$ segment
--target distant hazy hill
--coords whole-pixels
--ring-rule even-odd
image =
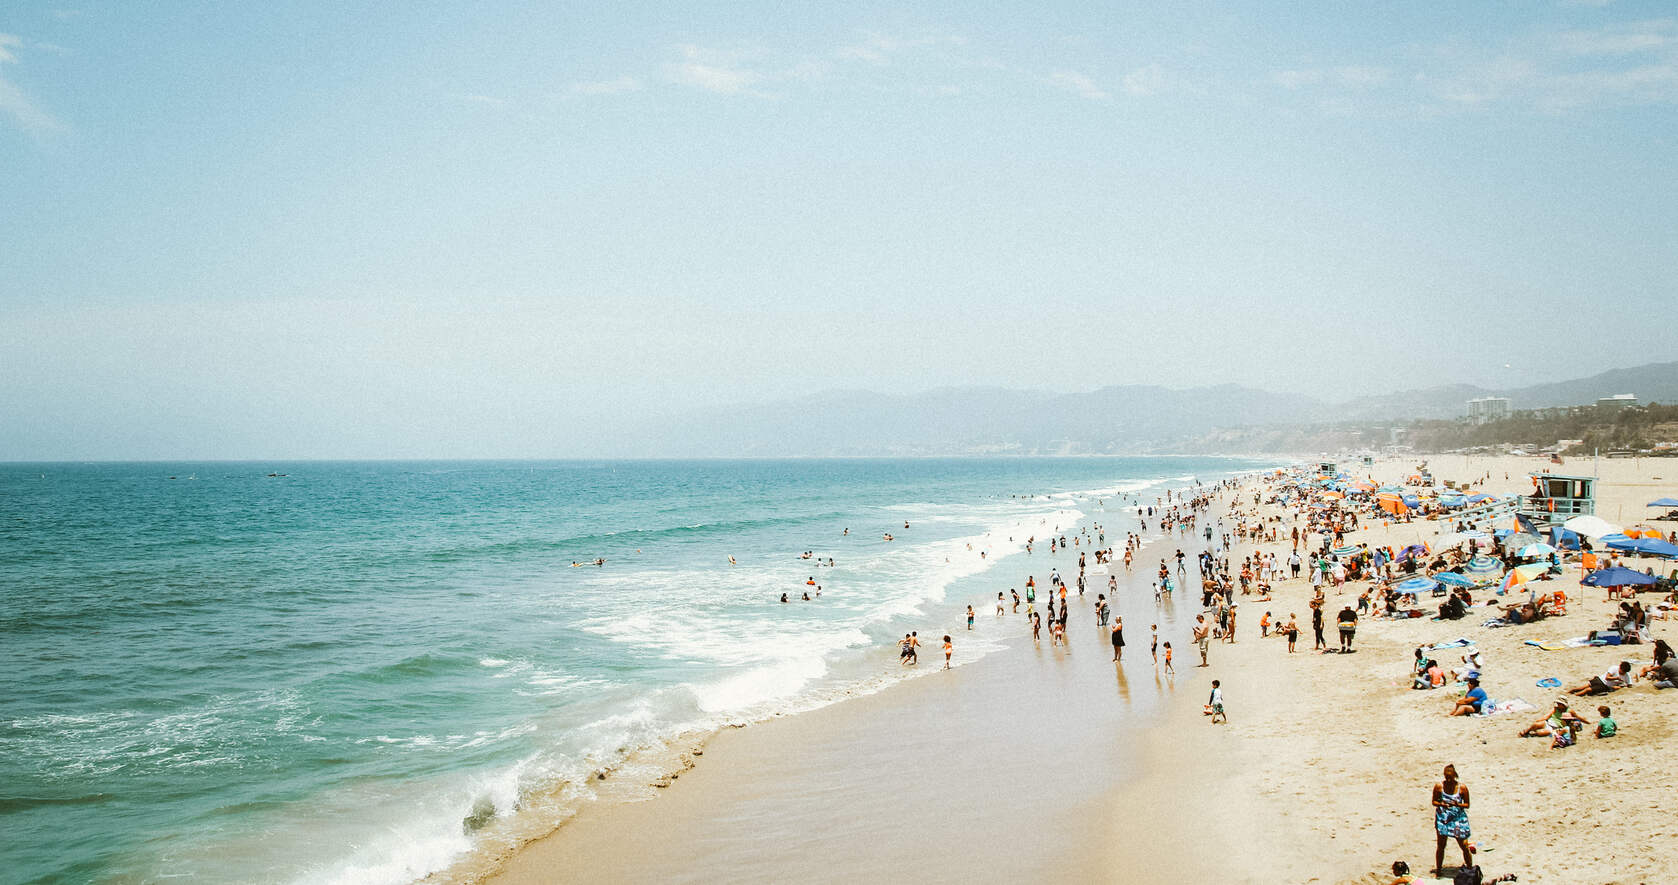
[[[1364,419],[1425,418],[1448,418],[1462,415],[1466,399],[1487,396],[1509,397],[1511,408],[1516,410],[1590,404],[1600,397],[1633,392],[1641,403],[1678,403],[1678,360],[1608,371],[1586,378],[1497,391],[1470,385],[1454,385],[1407,391],[1365,399],[1347,405],[1345,417]]]
[[[1110,387],[1087,393],[1059,394],[984,387],[940,389],[911,395],[888,395],[864,391],[833,391],[766,405],[709,410],[662,421],[605,444],[615,456],[713,457],[937,455],[972,454],[1097,454],[1163,451],[1194,436],[1204,446],[1207,436],[1236,428],[1273,427],[1279,444],[1298,425],[1335,421],[1461,416],[1467,398],[1489,395],[1508,396],[1515,409],[1582,404],[1613,393],[1634,392],[1641,401],[1678,402],[1678,361],[1607,372],[1590,378],[1494,392],[1471,385],[1452,385],[1332,404],[1301,395],[1277,394],[1234,385],[1179,390],[1137,385]]]

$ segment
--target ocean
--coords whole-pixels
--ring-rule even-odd
[[[595,775],[681,736],[809,708],[913,676],[897,667],[895,640],[911,629],[932,640],[956,626],[966,604],[993,611],[999,562],[1020,563],[1028,537],[1040,539],[1028,562],[1072,574],[1100,524],[1114,547],[1137,525],[1128,502],[1270,465],[1220,458],[999,458],[973,459],[719,461],[6,464],[0,474],[0,881],[408,882],[552,827],[597,789]],[[1050,558],[1043,538],[1082,530],[1091,538]],[[964,663],[999,648],[999,641],[962,638]]]

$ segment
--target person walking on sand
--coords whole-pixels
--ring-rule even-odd
[[[1287,638],[1287,650],[1290,654],[1295,652],[1295,647],[1298,636],[1298,629],[1296,615],[1290,612],[1289,620],[1286,626],[1285,630]]]
[[[1211,723],[1228,722],[1225,711],[1223,695],[1221,691],[1221,682],[1213,679],[1211,693],[1205,710],[1211,717]]]
[[[1196,623],[1193,629],[1192,638],[1197,645],[1202,659],[1201,667],[1209,666],[1208,659],[1210,626],[1206,621],[1205,614],[1197,615]]]
[[[1357,614],[1348,603],[1337,617],[1340,642],[1340,653],[1351,653],[1357,622]]]
[[[1461,851],[1464,867],[1471,866],[1473,849],[1466,843],[1471,834],[1467,811],[1470,805],[1469,789],[1460,782],[1454,765],[1448,764],[1443,768],[1443,780],[1433,788],[1432,803],[1435,809],[1435,825],[1437,837],[1434,876],[1443,875],[1443,857],[1448,839],[1455,839]]]
[[[1117,662],[1122,660],[1122,654],[1125,643],[1122,632],[1122,616],[1115,616],[1111,630],[1111,641],[1113,649],[1113,661]]]

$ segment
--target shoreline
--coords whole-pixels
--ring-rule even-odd
[[[1477,859],[1491,875],[1517,871],[1524,881],[1653,881],[1678,860],[1661,815],[1659,759],[1644,757],[1675,731],[1668,700],[1642,684],[1612,696],[1623,734],[1612,742],[1553,751],[1513,736],[1526,714],[1467,720],[1443,717],[1444,693],[1404,689],[1412,647],[1459,634],[1473,636],[1492,660],[1494,696],[1548,699],[1526,676],[1555,669],[1569,682],[1598,671],[1622,649],[1546,652],[1519,644],[1529,636],[1581,632],[1605,624],[1607,607],[1575,575],[1561,579],[1575,601],[1565,620],[1495,631],[1478,628],[1478,619],[1370,621],[1360,627],[1356,655],[1287,654],[1280,640],[1257,638],[1255,610],[1246,610],[1234,645],[1213,642],[1210,669],[1194,668],[1192,645],[1180,642],[1178,678],[1153,698],[1124,686],[1147,680],[1145,620],[1137,618],[1134,586],[1121,609],[1129,643],[1118,691],[1126,718],[1089,701],[1096,685],[1115,681],[1077,604],[1069,621],[1070,655],[1019,642],[939,679],[915,678],[869,696],[719,734],[704,746],[705,760],[652,801],[588,808],[548,835],[528,843],[482,880],[513,883],[599,877],[625,881],[702,880],[725,868],[730,879],[836,879],[873,871],[891,874],[936,857],[940,877],[1004,878],[1009,872],[1051,879],[1128,878],[1374,883],[1392,859],[1406,859],[1417,872],[1431,867],[1431,815],[1425,795],[1443,761],[1455,761],[1476,792]],[[1676,484],[1622,462],[1605,473],[1598,511],[1611,516],[1643,488]],[[1511,477],[1486,486],[1513,490],[1537,459],[1478,459],[1434,468],[1443,479],[1508,466]],[[752,832],[773,819],[823,827],[859,815],[882,821],[819,835]],[[1233,721],[1211,727],[1200,714],[1205,684],[1222,678]],[[892,796],[894,778],[928,782],[943,801],[871,799],[871,787]],[[1356,532],[1351,541],[1434,534],[1443,523],[1419,522]],[[1567,819],[1581,816],[1612,837],[1609,849],[1569,841]],[[1271,612],[1305,611],[1303,581],[1279,583]],[[1625,780],[1615,769],[1652,764],[1655,776]],[[1127,584],[1146,583],[1147,551]],[[869,774],[867,751],[887,747]],[[1199,607],[1178,599],[1178,620]],[[1016,764],[1033,768],[1031,777],[1006,774]],[[833,747],[831,734],[847,735],[853,743]],[[1234,560],[1254,544],[1237,542]],[[998,704],[975,716],[972,704]],[[963,764],[937,763],[954,752]]]
[[[862,723],[901,719],[905,731],[941,728],[935,717],[953,715],[943,702],[940,674],[925,671],[914,678],[893,680],[879,689],[808,710],[719,731],[700,744],[704,760],[657,785],[661,789],[641,803],[590,803],[551,833],[531,841],[489,871],[459,878],[471,881],[516,882],[553,881],[555,869],[587,869],[612,880],[680,879],[682,859],[672,858],[654,874],[614,865],[612,852],[596,852],[592,845],[621,845],[626,834],[640,832],[673,816],[703,817],[717,794],[737,796],[741,783],[767,777],[746,760],[785,755],[787,746],[800,746],[822,729],[863,732],[884,744],[887,740]],[[1024,627],[1011,631],[1002,648],[943,675],[962,680],[961,691],[978,693],[981,703],[1031,704],[1039,684],[998,679],[995,672],[1037,665],[1075,665],[1073,686],[1060,685],[1044,713],[1083,704],[1082,692],[1115,678],[1105,631],[1091,638],[1094,596],[1105,591],[1105,569],[1091,572],[1090,586],[1082,603],[1071,593],[1072,613],[1068,623],[1070,652],[1052,649],[1046,637],[1035,646]],[[1054,786],[1062,795],[1077,788],[1070,783],[1142,778],[1146,770],[1135,749],[1150,733],[1143,728],[1163,713],[1157,696],[1137,699],[1141,717],[1131,718],[1104,711],[1094,726],[1126,730],[1130,743],[1113,747],[1096,768],[1089,759],[1095,748],[1084,747],[1068,782]],[[1114,607],[1126,618],[1127,654],[1125,677],[1117,680],[1119,694],[1129,692],[1125,680],[1154,681],[1156,693],[1161,679],[1151,670],[1129,672],[1147,652],[1147,623],[1137,609]],[[1121,563],[1112,563],[1122,587],[1152,584],[1152,570],[1144,566],[1150,556],[1164,559],[1176,544],[1188,544],[1186,535],[1163,534],[1144,544],[1128,577]],[[1056,809],[1057,829],[1086,829],[1106,814],[1105,786],[1081,797],[1078,814]],[[981,851],[967,860],[975,876],[1012,865],[1015,848],[991,856]],[[1165,607],[1190,620],[1199,606],[1187,606],[1182,590]],[[1132,588],[1127,595],[1133,604],[1147,595],[1145,609],[1154,610],[1150,593]],[[657,847],[636,843],[633,854],[645,861]],[[930,643],[922,666],[937,667],[935,643]],[[942,727],[959,732],[982,724],[967,721]],[[802,869],[797,877],[822,879],[820,869]],[[994,613],[980,609],[979,624],[995,621]],[[1019,875],[1033,875],[1037,861],[1020,866]],[[1121,508],[1106,510],[1104,524],[1116,513],[1133,522]],[[923,747],[931,756],[943,752],[936,741]],[[1013,760],[1026,750],[1008,749],[1002,756]],[[1064,564],[1059,560],[1047,560],[1043,573]],[[1087,841],[1098,841],[1098,830],[1086,831]],[[777,869],[763,878],[779,878],[787,873]],[[1181,686],[1186,671],[1179,668],[1176,686]],[[1076,733],[1086,734],[1092,726],[1086,721]],[[1029,746],[1030,734],[1020,734],[1019,742]],[[774,776],[783,782],[792,776],[783,772]],[[730,865],[745,862],[730,856]],[[889,864],[876,871],[889,874]]]
[[[419,880],[428,882],[481,881],[494,876],[508,858],[515,859],[538,843],[620,805],[667,798],[694,781],[695,775],[715,766],[718,755],[712,748],[720,741],[723,746],[743,735],[822,713],[834,707],[869,702],[936,677],[936,642],[926,643],[920,673],[900,674],[893,653],[888,664],[879,648],[868,650],[844,669],[855,671],[842,684],[816,694],[786,710],[764,715],[745,712],[734,721],[677,736],[665,743],[641,749],[601,771],[608,776],[580,790],[565,784],[553,793],[530,797],[529,807],[541,810],[539,815],[518,814],[492,821],[477,849]],[[1032,497],[1067,500],[1063,504],[1082,511],[1078,521],[1061,527],[1068,538],[1097,522],[1110,532],[1136,528],[1134,510],[1113,500],[1116,496],[1171,489],[1192,478],[1188,474],[1147,480],[1141,489],[1127,492],[1106,489],[1045,492]],[[997,560],[993,567],[961,579],[954,587],[1013,583],[1021,587],[1027,573],[1035,570],[1041,580],[1050,570],[1075,567],[1077,554],[1091,547],[1072,548],[1045,557],[1040,538],[1036,557],[1021,553]],[[978,660],[957,661],[960,672],[1018,653],[1029,637],[1022,627],[997,635],[985,627],[995,619],[991,600],[974,599],[987,652]],[[955,618],[960,609],[959,590],[931,606],[930,619]],[[1093,576],[1086,605],[1092,605],[1097,592],[1104,592],[1104,571],[1099,582]],[[1093,507],[1096,497],[1107,498],[1105,510]],[[1074,604],[1074,616],[1085,616],[1085,608]],[[1000,579],[1012,567],[1021,574]],[[554,815],[555,809],[568,804],[574,806]],[[922,624],[921,632],[936,633]],[[1147,570],[1137,568],[1139,579]],[[957,634],[958,649],[964,642]]]

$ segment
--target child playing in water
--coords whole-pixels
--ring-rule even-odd
[[[1164,665],[1164,671],[1169,675],[1174,675],[1173,660],[1173,653],[1171,644],[1168,640],[1163,646],[1165,654]]]
[[[953,650],[951,636],[946,634],[943,638],[943,649],[946,659],[944,669],[950,669]],[[971,621],[971,613],[970,615],[970,623]]]

